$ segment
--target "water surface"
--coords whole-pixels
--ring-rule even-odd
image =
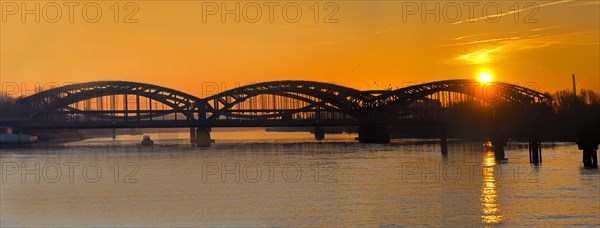
[[[328,136],[325,142],[315,142],[311,135],[303,133],[213,132],[217,142],[210,148],[193,148],[187,145],[186,133],[153,134],[156,145],[152,147],[138,147],[141,136],[119,136],[117,141],[105,138],[39,148],[1,150],[2,171],[0,217],[1,227],[46,226],[72,227],[91,226],[135,226],[154,227],[177,226],[354,226],[450,225],[454,226],[517,225],[600,226],[600,174],[598,170],[582,169],[581,153],[573,143],[546,144],[543,150],[543,165],[529,165],[526,143],[511,143],[506,149],[507,163],[496,164],[491,151],[480,144],[452,143],[447,155],[441,155],[439,145],[423,140],[397,140],[389,145],[367,145],[354,142],[355,135]]]

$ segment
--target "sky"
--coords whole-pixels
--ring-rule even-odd
[[[202,97],[214,92],[256,82],[279,80],[307,80],[329,82],[364,90],[394,88],[420,83],[451,79],[474,79],[484,72],[490,74],[494,80],[516,84],[547,92],[571,88],[571,75],[576,74],[578,87],[600,91],[600,0],[506,1],[463,2],[459,1],[296,1],[274,2],[230,1],[104,1],[81,3],[33,1],[15,2],[2,0],[0,31],[0,80],[5,91],[9,85],[25,94],[37,85],[42,87],[99,80],[120,80],[150,83],[172,88]]]

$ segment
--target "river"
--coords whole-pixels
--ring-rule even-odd
[[[473,226],[497,225],[518,226],[574,226],[579,225],[600,226],[600,172],[596,169],[582,169],[581,153],[573,143],[543,143],[543,163],[538,166],[529,164],[527,143],[510,142],[506,149],[507,162],[497,164],[491,151],[479,143],[450,142],[447,155],[442,154],[438,144],[427,140],[394,140],[390,145],[373,145],[359,144],[353,140],[356,135],[327,135],[327,140],[317,143],[310,134],[264,132],[256,130],[244,132],[212,132],[216,142],[211,148],[191,148],[185,133],[150,134],[157,144],[151,147],[138,146],[141,136],[120,136],[115,140],[104,138],[25,149],[0,149],[2,180],[0,187],[0,227],[50,226],[57,227],[109,226],[177,227],[218,226]]]

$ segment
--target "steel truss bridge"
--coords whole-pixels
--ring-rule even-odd
[[[19,100],[21,118],[17,121],[0,123],[23,129],[84,129],[107,128],[191,128],[192,139],[206,136],[211,128],[220,127],[316,127],[315,134],[322,134],[322,128],[328,126],[360,126],[359,137],[363,142],[382,142],[389,141],[389,137],[384,129],[386,125],[409,124],[442,123],[452,116],[451,110],[458,105],[469,103],[489,107],[490,112],[482,121],[493,119],[493,110],[503,107],[528,112],[550,101],[549,97],[539,92],[520,86],[499,82],[485,84],[472,80],[448,80],[415,85],[393,90],[371,91],[362,91],[334,84],[311,81],[298,81],[288,80],[258,83],[232,89],[207,97],[201,98],[173,89],[145,83],[121,81],[99,81],[67,85],[43,91]]]

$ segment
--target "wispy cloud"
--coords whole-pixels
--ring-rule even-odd
[[[473,40],[465,42],[440,45],[438,47],[464,46],[471,51],[457,55],[452,59],[459,63],[476,64],[489,63],[504,57],[509,56],[509,53],[513,53],[519,51],[524,50],[544,48],[553,45],[575,45],[579,46],[586,45],[600,45],[600,42],[588,42],[591,40],[582,39],[580,38],[596,34],[594,31],[581,31],[577,32],[554,34],[545,33],[543,34],[528,34],[524,33],[517,36],[498,38],[490,38],[477,40]]]
[[[467,42],[457,43],[448,44],[440,45],[437,47],[456,46],[465,45],[478,44],[489,43],[502,41],[511,40],[516,40],[522,38],[518,36],[512,36],[514,37],[496,38],[487,39],[471,41]]]
[[[536,32],[542,31],[555,29],[560,28],[565,26],[559,25],[557,26],[553,26],[543,27],[531,29],[531,31]]]
[[[494,48],[487,49],[483,49],[472,52],[458,56],[457,59],[460,60],[475,64],[488,63],[492,61],[494,53],[496,53],[504,48],[505,45],[501,45]]]
[[[586,1],[579,1],[575,4],[573,5],[576,6],[585,6],[596,5],[600,5],[600,1],[594,0],[590,0]]]
[[[503,17],[508,15],[512,15],[523,11],[529,10],[532,8],[524,8],[520,9],[509,11],[505,13],[484,16],[467,20],[460,21],[452,23],[453,24],[460,24],[466,22],[473,22],[486,19],[489,18]],[[540,8],[555,5],[562,4],[570,2],[572,2],[575,0],[562,0],[554,2],[553,2],[537,5],[538,8]]]
[[[484,33],[468,35],[460,36],[452,39],[455,40],[461,40],[466,39],[479,37],[483,37],[495,35],[502,35],[511,34],[515,34],[518,32],[507,32],[509,33],[503,32],[496,32],[492,33]]]

